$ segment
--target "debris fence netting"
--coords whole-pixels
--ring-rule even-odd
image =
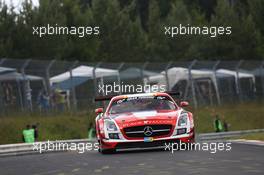
[[[2,58],[0,61],[0,107],[1,113],[8,110],[38,112],[65,110],[73,111],[94,109],[97,104],[94,100],[96,96],[134,93],[160,91],[175,91],[180,93],[177,100],[187,100],[190,104],[196,108],[200,106],[211,105],[219,105],[227,103],[237,103],[264,100],[264,61],[200,61],[196,60],[190,61],[176,61],[155,63],[151,62],[131,63],[124,62],[116,63],[102,62],[94,63],[75,61],[44,60],[18,59],[12,59]]]

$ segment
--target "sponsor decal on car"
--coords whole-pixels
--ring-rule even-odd
[[[154,141],[154,138],[152,137],[144,137],[144,142],[150,142]]]
[[[143,120],[145,121],[140,121],[128,123],[123,123],[123,128],[126,127],[137,126],[149,124],[149,125],[154,124],[172,124],[173,121],[171,120]]]

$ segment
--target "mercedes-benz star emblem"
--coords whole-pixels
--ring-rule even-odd
[[[147,136],[151,136],[153,132],[153,131],[152,127],[148,126],[147,125],[144,129],[144,135]]]

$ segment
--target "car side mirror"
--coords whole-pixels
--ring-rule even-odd
[[[96,110],[95,108],[95,113],[98,114],[103,113],[103,108],[97,108]]]
[[[189,105],[190,104],[186,101],[182,101],[181,103],[180,101],[180,107],[185,107]]]

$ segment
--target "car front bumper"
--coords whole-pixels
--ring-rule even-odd
[[[152,148],[159,147],[157,148],[165,147],[166,144],[171,143],[177,143],[181,141],[182,142],[187,143],[191,143],[195,141],[195,137],[194,133],[188,133],[190,134],[186,134],[173,136],[161,138],[153,138],[153,140],[151,141],[144,141],[144,139],[133,140],[123,139],[102,139],[101,141],[101,145],[103,149],[118,149],[116,150],[135,148]]]

